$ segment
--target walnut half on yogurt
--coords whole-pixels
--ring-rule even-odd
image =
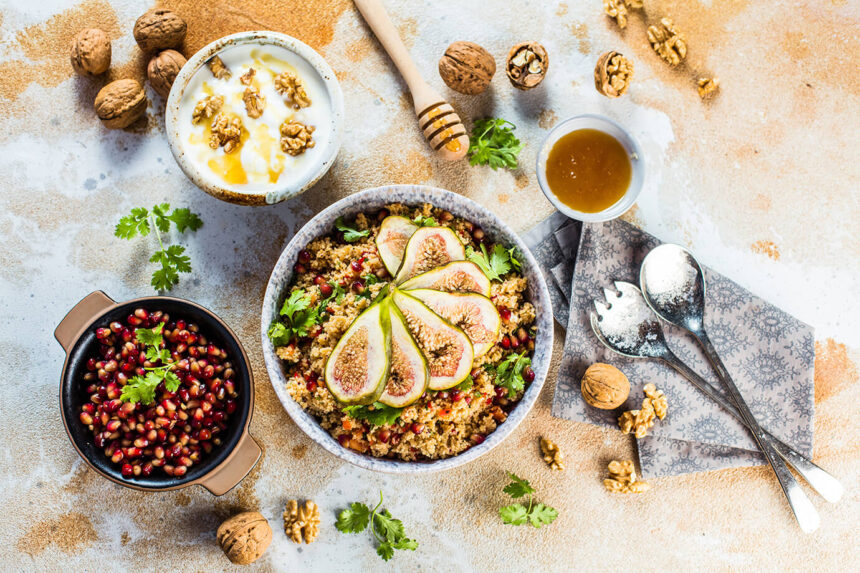
[[[203,176],[216,184],[237,190],[264,191],[288,180],[302,178],[313,168],[316,143],[332,137],[330,123],[332,109],[324,83],[314,68],[298,55],[278,45],[249,43],[226,47],[195,71],[181,97],[178,115],[178,139],[186,156]]]

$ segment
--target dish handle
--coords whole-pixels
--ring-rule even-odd
[[[54,336],[67,353],[84,327],[96,316],[118,304],[102,291],[94,291],[77,303],[66,315],[54,331]]]
[[[220,496],[228,492],[242,481],[258,462],[262,454],[261,448],[250,434],[246,431],[236,446],[230,459],[218,469],[200,479],[198,483],[204,487],[216,496]]]

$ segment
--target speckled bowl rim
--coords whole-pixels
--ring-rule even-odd
[[[268,283],[262,305],[261,334],[264,361],[275,392],[290,417],[312,440],[337,457],[364,469],[397,474],[427,473],[449,469],[471,462],[499,445],[526,417],[537,400],[546,378],[552,356],[554,329],[551,304],[546,283],[536,261],[522,240],[492,212],[472,200],[447,190],[421,185],[389,185],[361,191],[338,201],[315,216],[297,232],[279,257]],[[523,273],[529,282],[528,296],[536,310],[537,338],[532,362],[535,378],[507,419],[481,443],[454,457],[424,462],[409,462],[377,458],[342,447],[326,430],[287,393],[285,369],[266,333],[269,325],[276,318],[284,290],[291,280],[298,253],[311,241],[330,232],[338,216],[350,217],[362,212],[374,210],[393,202],[415,205],[427,202],[480,225],[492,239],[517,247],[522,254]]]
[[[342,90],[334,72],[322,56],[306,44],[293,37],[273,31],[252,31],[237,33],[223,37],[207,45],[192,56],[179,72],[169,93],[165,111],[165,126],[169,147],[178,164],[189,179],[202,190],[219,199],[240,205],[264,205],[277,203],[300,194],[315,184],[333,165],[342,143],[344,110]],[[305,178],[294,181],[286,179],[270,190],[253,192],[240,192],[218,185],[203,175],[193,162],[188,159],[178,137],[179,108],[183,93],[196,72],[214,56],[228,48],[251,43],[270,44],[289,50],[312,66],[319,75],[326,89],[332,108],[329,143],[326,148],[315,148],[318,164]]]

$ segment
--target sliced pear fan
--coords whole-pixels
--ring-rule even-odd
[[[342,336],[326,362],[325,373],[325,381],[328,388],[339,402],[346,404],[370,404],[377,400],[383,392],[389,377],[391,361],[391,326],[387,304],[382,304],[383,300],[372,305],[359,315]]]
[[[470,340],[463,330],[453,325],[435,313],[422,302],[406,293],[394,290],[393,297],[394,302],[405,317],[407,326],[428,362],[430,371],[429,388],[435,390],[444,390],[459,384],[469,375],[474,357],[474,350]]]
[[[409,290],[409,294],[425,303],[430,309],[461,329],[465,332],[473,344],[475,357],[483,356],[497,342],[501,326],[501,321],[499,313],[496,307],[490,299],[482,295],[473,293],[451,293],[426,289]]]
[[[399,284],[415,276],[454,261],[460,261],[465,260],[465,247],[452,229],[445,227],[420,227],[410,238],[406,246],[402,262],[394,280],[395,284]]]
[[[415,340],[409,331],[404,316],[395,305],[389,302],[391,329],[391,366],[389,378],[384,391],[377,401],[392,407],[404,407],[413,403],[421,397],[425,391],[429,382],[430,374],[428,364]]]
[[[408,240],[419,227],[403,216],[392,215],[383,219],[376,237],[375,242],[382,261],[389,273],[394,276],[399,269]]]
[[[403,290],[420,289],[430,289],[448,292],[472,292],[489,297],[491,284],[490,280],[476,264],[470,261],[455,261],[420,274],[406,281],[399,287]]]

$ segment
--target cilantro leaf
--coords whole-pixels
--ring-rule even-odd
[[[155,400],[155,393],[156,387],[163,381],[163,375],[157,371],[148,371],[144,377],[138,376],[131,378],[123,388],[121,393],[120,400],[124,402],[140,402],[144,404],[149,404]]]
[[[176,270],[171,266],[162,263],[162,267],[153,272],[151,280],[151,284],[156,290],[161,291],[170,290],[179,280],[179,276]]]
[[[539,529],[542,525],[552,523],[558,516],[558,512],[553,508],[540,503],[538,503],[532,507],[528,514],[529,521],[532,526]]]
[[[346,406],[343,410],[346,414],[355,419],[360,419],[367,420],[372,426],[384,426],[394,424],[401,414],[403,410],[402,408],[397,408],[386,405],[380,402],[375,402],[371,405],[367,406]]]
[[[477,252],[470,246],[466,248],[466,256],[468,260],[478,265],[487,277],[491,280],[496,280],[501,281],[502,276],[511,271],[512,266],[509,251],[500,245],[496,244],[492,252],[488,254],[484,243],[481,244],[481,253]]]
[[[180,386],[181,382],[177,375],[173,372],[171,370],[167,370],[164,375],[164,379],[165,389],[171,392],[176,392]]]
[[[383,542],[378,545],[376,550],[377,554],[385,561],[392,559],[394,554],[394,549],[391,544],[387,542]]]
[[[275,346],[287,346],[290,342],[290,338],[288,329],[283,323],[275,321],[270,326],[266,334]]]
[[[411,221],[416,225],[420,227],[425,226],[435,226],[438,224],[435,218],[430,216],[418,215]]]
[[[528,480],[523,479],[510,472],[506,472],[508,477],[513,481],[503,488],[503,491],[515,499],[516,499],[535,493],[534,487],[532,488]]]
[[[503,119],[497,118],[475,120],[468,152],[470,159],[470,165],[488,165],[495,170],[501,167],[514,169],[518,167],[517,158],[523,146],[513,133],[514,124]]]
[[[375,530],[379,533],[390,543],[396,542],[396,540],[402,539],[405,535],[405,530],[401,521],[393,518],[388,510],[386,509],[378,512],[373,515],[373,525]]]
[[[370,520],[371,512],[367,505],[358,502],[354,502],[346,509],[340,512],[335,525],[337,529],[343,533],[358,533],[366,529]]]
[[[413,551],[417,549],[418,545],[418,542],[414,540],[406,538],[403,538],[394,545],[394,549],[405,550],[409,550]]]
[[[195,231],[202,227],[203,223],[201,218],[196,214],[192,212],[187,208],[176,208],[167,218],[176,225],[177,230],[181,233],[188,229]]]
[[[312,308],[310,306],[314,296],[300,288],[292,291],[283,304],[279,314],[285,318],[285,322],[274,322],[269,328],[267,335],[276,346],[283,346],[289,343],[292,339],[305,337],[309,335],[312,327],[318,324],[322,321],[328,302],[337,294],[333,291],[332,295]]]
[[[301,289],[296,289],[291,292],[289,297],[285,300],[279,313],[282,316],[287,316],[288,319],[292,320],[296,312],[304,310],[309,307],[311,300],[310,294]]]
[[[503,523],[511,525],[522,525],[528,522],[528,509],[523,505],[518,503],[500,508],[499,513]]]
[[[168,218],[168,213],[170,209],[169,203],[164,203],[153,206],[152,213],[156,226],[158,230],[165,233],[169,231],[170,221]]]
[[[336,228],[344,234],[344,241],[350,243],[355,242],[371,234],[369,230],[359,230],[349,226],[344,222],[343,217],[339,217],[335,223]]]
[[[115,229],[115,236],[124,239],[130,239],[139,234],[142,236],[148,235],[150,231],[148,210],[142,207],[136,207],[131,210],[131,214],[121,218]]]
[[[495,384],[508,389],[508,398],[513,398],[517,393],[525,388],[525,381],[522,375],[523,370],[531,364],[531,360],[524,352],[520,354],[509,354],[506,359],[496,367],[496,377]]]
[[[134,334],[138,341],[139,342],[147,346],[160,346],[163,342],[163,335],[161,334],[165,323],[159,323],[156,327],[149,329],[135,329]]]
[[[522,269],[521,263],[516,257],[520,255],[517,252],[517,247],[512,247],[507,250],[509,260],[513,268],[519,271]]]

